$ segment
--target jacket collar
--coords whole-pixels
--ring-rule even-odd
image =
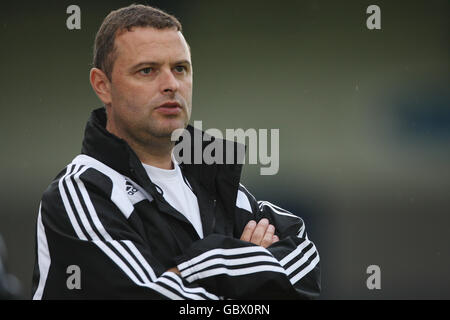
[[[106,130],[106,111],[104,106],[93,111],[87,123],[81,152],[98,160],[122,174],[131,178],[145,188],[152,196],[157,197],[159,194],[155,186],[151,181],[136,154],[131,148],[126,141],[112,134]],[[235,202],[242,169],[242,164],[226,164],[222,160],[222,164],[215,163],[211,164],[194,164],[193,160],[194,154],[194,143],[191,143],[191,155],[192,159],[186,163],[180,162],[180,166],[184,174],[193,178],[205,187],[213,198],[218,197],[222,199],[226,210],[230,212],[234,211]],[[203,137],[208,134],[189,125],[187,129],[191,136],[191,141],[194,141],[194,134],[200,134],[202,138],[202,155],[206,146],[216,140],[218,140],[214,143],[223,143],[223,160],[226,159],[226,149],[225,144],[234,144],[234,150],[245,147],[241,144],[226,140],[212,138],[205,142]]]

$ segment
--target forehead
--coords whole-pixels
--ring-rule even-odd
[[[145,60],[159,62],[164,62],[168,60],[186,60],[190,61],[190,55],[187,43],[181,32],[174,29],[157,29],[149,27],[136,27],[128,31],[124,31],[116,35],[115,45],[117,56],[115,61],[127,64],[131,64]]]

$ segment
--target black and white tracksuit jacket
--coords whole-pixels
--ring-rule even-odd
[[[87,124],[81,154],[60,172],[44,193],[40,205],[37,219],[36,254],[32,293],[33,299],[266,299],[300,299],[317,297],[320,292],[320,271],[319,256],[315,246],[308,238],[303,220],[295,215],[266,201],[257,201],[240,183],[242,164],[180,164],[183,175],[197,196],[204,235],[201,240],[189,221],[166,202],[159,188],[151,182],[139,159],[126,142],[105,130],[106,114],[104,107],[93,112]],[[275,226],[279,241],[266,248],[239,239],[248,221],[266,218]],[[69,285],[76,269],[79,286]],[[181,276],[167,270],[175,266],[180,270]],[[190,133],[197,129],[187,126]]]

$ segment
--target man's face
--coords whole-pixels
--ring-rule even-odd
[[[190,118],[192,107],[192,69],[189,48],[182,34],[174,29],[158,29],[146,27],[139,27],[117,35],[115,40],[116,56],[111,77],[111,105],[107,106],[108,116],[108,130],[121,137],[144,145],[155,138],[169,137],[175,129],[186,127]]]

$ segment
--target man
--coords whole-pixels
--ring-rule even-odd
[[[188,125],[192,108],[192,68],[190,50],[183,36],[181,26],[176,18],[149,6],[132,5],[110,13],[105,19],[96,36],[94,51],[94,66],[90,74],[91,85],[105,107],[93,111],[86,128],[82,151],[55,179],[43,195],[37,221],[37,253],[33,284],[33,299],[72,298],[88,299],[103,298],[158,299],[295,299],[317,297],[320,291],[319,256],[313,243],[308,240],[302,219],[265,201],[258,201],[240,184],[241,164],[212,164],[178,163],[173,154],[174,142],[170,139],[174,130],[186,128],[192,134],[196,129]]]

